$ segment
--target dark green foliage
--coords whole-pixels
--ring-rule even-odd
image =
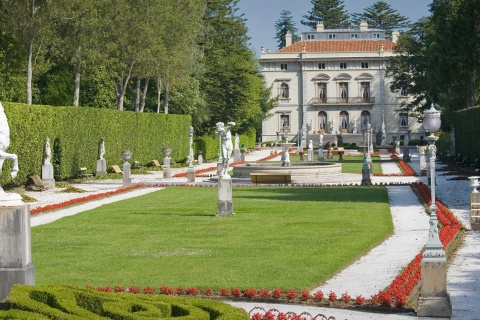
[[[374,4],[367,8],[365,8],[363,13],[356,13],[352,14],[352,24],[358,27],[361,21],[365,20],[370,28],[376,28],[386,30],[387,38],[391,39],[391,36],[393,29],[404,28],[409,26],[409,21],[406,17],[399,14],[396,10],[391,8],[389,4],[383,1],[378,1],[374,3]]]
[[[159,295],[150,295],[126,293],[104,293],[96,291],[61,285],[36,286],[27,286],[15,285],[6,301],[7,311],[0,311],[0,319],[62,319],[66,320],[95,319],[99,318],[131,320],[142,319],[152,319],[181,317],[185,320],[248,320],[248,314],[242,310],[219,302],[196,298],[184,298]]]
[[[300,41],[300,37],[296,33],[298,30],[296,26],[290,11],[286,10],[282,10],[280,17],[275,24],[275,28],[276,32],[275,39],[277,39],[277,45],[278,49],[285,47],[285,37],[289,32],[292,36],[292,43]]]
[[[311,11],[308,11],[308,15],[304,15],[301,21],[302,24],[308,26],[313,30],[316,29],[317,22],[323,21],[324,27],[327,29],[350,28],[350,23],[349,21],[350,17],[344,8],[343,1],[339,0],[311,0],[313,7]]]
[[[462,159],[457,160],[462,161],[464,157],[468,157],[467,162],[475,165],[478,160],[480,160],[480,126],[478,125],[480,122],[480,106],[455,112],[453,122],[456,145],[456,158],[460,154]]]
[[[61,180],[62,164],[62,149],[61,142],[59,137],[54,138],[53,149],[53,159],[52,163],[54,171],[54,178],[57,180]]]
[[[162,148],[167,147],[172,148],[172,159],[177,162],[188,155],[189,140],[188,131],[191,121],[190,116],[120,112],[113,110],[94,108],[55,107],[41,106],[31,106],[5,102],[4,107],[9,123],[11,134],[11,144],[8,152],[18,154],[20,171],[15,181],[19,184],[24,184],[30,175],[40,175],[43,158],[43,148],[46,137],[61,142],[61,156],[57,165],[56,177],[63,179],[78,175],[80,167],[87,167],[89,173],[93,173],[96,169],[96,162],[98,155],[98,142],[101,137],[105,137],[106,156],[107,166],[124,163],[119,153],[127,148],[133,152],[133,159],[145,164],[153,159],[163,158]],[[6,160],[0,181],[2,183],[11,181],[9,175],[11,168],[11,162]]]

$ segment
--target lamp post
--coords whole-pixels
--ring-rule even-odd
[[[421,271],[422,276],[421,281],[421,291],[419,300],[417,316],[449,317],[452,313],[450,298],[446,286],[446,257],[443,245],[439,239],[438,220],[436,212],[437,208],[435,201],[435,167],[436,149],[435,142],[439,139],[433,134],[439,130],[441,124],[440,113],[432,104],[430,109],[424,112],[424,116],[423,125],[425,130],[431,134],[426,138],[429,144],[428,148],[430,160],[431,198],[430,215],[430,225],[428,238],[422,258]]]
[[[189,165],[187,171],[187,182],[194,183],[195,181],[195,169],[193,165],[193,136],[194,130],[193,126],[190,126],[188,130],[190,139],[189,144]]]
[[[367,157],[366,161],[371,172],[372,170],[372,163],[371,152],[372,152],[370,147],[371,143],[371,134],[372,130],[371,125],[369,122],[367,125]],[[373,149],[373,146],[372,147]]]

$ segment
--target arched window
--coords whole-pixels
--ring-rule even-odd
[[[361,127],[362,131],[366,129],[367,124],[371,123],[371,116],[369,111],[365,110],[361,112]]]
[[[280,98],[283,99],[288,99],[289,97],[289,85],[284,82],[282,82],[280,86]]]
[[[346,82],[340,82],[339,85],[339,101],[340,103],[344,103],[348,102],[348,83]]]
[[[318,114],[318,125],[319,131],[323,133],[327,133],[328,131],[328,117],[326,112],[324,111],[320,111]]]
[[[341,111],[340,114],[340,128],[342,133],[348,133],[349,131],[349,115],[347,111]]]

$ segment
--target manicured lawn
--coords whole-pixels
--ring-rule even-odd
[[[342,173],[356,173],[361,174],[362,172],[363,160],[363,156],[357,156],[343,155],[343,161],[339,162],[338,158],[339,157],[335,155],[333,159],[326,159],[326,154],[324,162],[338,162],[342,164]],[[373,173],[382,173],[381,165],[379,156],[371,156],[372,160],[373,169]],[[300,157],[292,155],[289,159],[293,162],[299,162]],[[315,153],[314,159],[316,162],[317,156]],[[304,156],[306,162],[306,156]]]
[[[254,288],[311,289],[326,280],[389,236],[393,230],[386,189],[380,186],[360,187],[236,187],[233,191],[235,216],[216,218],[217,187],[171,187],[143,196],[111,204],[32,229],[32,248],[37,284],[58,283],[84,285],[131,285],[160,287],[161,285],[206,288]]]

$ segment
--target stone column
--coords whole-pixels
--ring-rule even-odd
[[[127,187],[132,185],[131,176],[130,164],[129,162],[125,162],[123,166],[123,187]]]
[[[476,187],[473,192],[470,193],[471,209],[470,214],[470,218],[471,230],[478,231],[480,231],[480,192],[476,191]],[[480,177],[474,177],[472,178],[477,178],[476,182],[478,187],[478,180]]]
[[[96,172],[96,176],[100,176],[105,174],[107,173],[106,164],[106,160],[104,159],[98,159],[97,162]]]
[[[46,188],[46,189],[50,189],[55,187],[55,183],[53,165],[49,163],[47,164],[42,165],[42,181],[43,181]]]
[[[171,172],[170,161],[170,157],[166,156],[163,160],[163,178],[171,178]]]
[[[31,247],[30,210],[28,205],[24,204],[18,194],[6,193],[0,192],[0,301],[4,300],[9,294],[11,289],[14,284],[35,285],[35,269],[32,263]]]
[[[217,216],[223,216],[234,215],[233,211],[232,188],[232,179],[228,174],[223,176],[219,177],[218,184],[218,195],[217,212]]]

